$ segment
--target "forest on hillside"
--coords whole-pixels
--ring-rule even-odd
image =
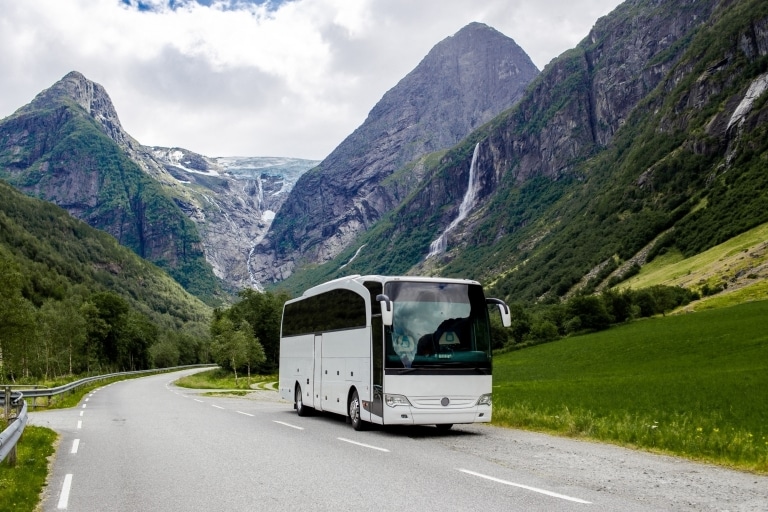
[[[24,196],[0,181],[0,289],[0,381],[11,382],[27,379],[55,379],[68,375],[142,369],[158,366],[207,362],[210,357],[207,346],[211,308],[187,293],[163,271],[117,243],[113,237],[69,216],[64,210],[52,204]]]

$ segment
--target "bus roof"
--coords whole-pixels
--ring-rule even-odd
[[[380,282],[382,285],[388,282],[399,281],[416,282],[437,283],[475,284],[479,285],[478,281],[458,278],[426,277],[418,276],[401,276],[363,275],[355,274],[332,280],[310,288],[303,293],[302,296],[311,296],[348,283],[355,283],[361,285],[365,282],[370,281]]]

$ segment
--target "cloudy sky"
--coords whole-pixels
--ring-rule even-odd
[[[317,0],[0,0],[0,119],[9,115],[74,69],[107,89],[127,132],[144,145],[177,146],[210,156],[282,156],[322,159],[364,121],[369,111],[387,90],[413,69],[434,45],[473,21],[484,22],[515,40],[540,68],[585,37],[598,18],[610,12],[620,1],[616,0]]]

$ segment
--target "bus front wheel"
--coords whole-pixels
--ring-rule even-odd
[[[308,416],[310,412],[308,407],[303,404],[303,400],[301,387],[297,383],[295,390],[295,408],[299,417]]]
[[[355,431],[360,431],[365,429],[365,425],[363,421],[360,416],[360,403],[359,396],[356,390],[354,390],[350,399],[348,408],[349,414],[349,419]]]

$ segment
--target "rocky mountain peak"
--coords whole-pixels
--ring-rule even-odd
[[[255,249],[251,264],[252,273],[264,282],[279,281],[289,276],[296,267],[323,262],[333,258],[385,213],[392,210],[409,191],[404,189],[395,191],[382,184],[387,177],[425,155],[452,147],[475,129],[516,103],[538,71],[528,56],[512,39],[482,23],[472,23],[436,45],[413,70],[383,96],[370,112],[365,122],[349,136],[314,170],[302,176],[277,215],[268,235]],[[409,181],[412,187],[417,186],[421,178],[415,172]]]
[[[110,137],[123,146],[130,144],[129,137],[123,130],[116,110],[108,94],[103,86],[88,79],[78,71],[71,71],[60,80],[49,88],[39,93],[25,109],[36,109],[47,108],[60,104],[63,100],[70,99],[74,101],[96,120]]]

